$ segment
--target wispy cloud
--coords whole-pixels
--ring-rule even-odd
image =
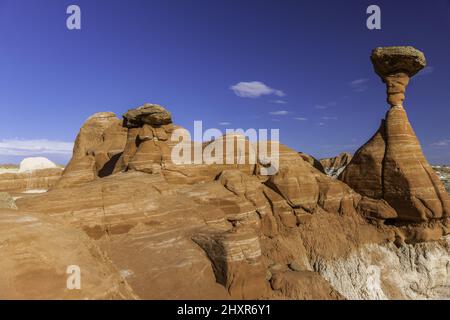
[[[327,109],[328,107],[329,106],[319,104],[314,106],[316,107],[314,108],[319,109]]]
[[[240,82],[230,87],[237,96],[247,98],[257,98],[266,95],[274,95],[280,97],[287,95],[283,91],[276,89],[272,88],[261,82],[257,81],[251,82]]]
[[[219,122],[219,125],[222,126],[227,126],[232,124],[229,122]]]
[[[285,110],[277,110],[279,111],[275,111],[269,112],[269,114],[279,116],[283,116],[289,114],[289,112]]]
[[[323,126],[326,124],[324,122],[320,122],[319,121],[318,126]]]
[[[450,140],[446,139],[447,140],[443,140],[437,141],[431,144],[432,147],[445,147],[449,146],[450,142]]]
[[[338,117],[334,116],[325,116],[321,118],[323,119],[321,120],[338,120]]]
[[[284,100],[283,100],[277,99],[279,100],[271,100],[272,103],[279,104],[286,104],[288,103]]]
[[[0,155],[7,156],[31,156],[48,154],[49,155],[71,155],[73,148],[73,143],[69,142],[46,140],[48,139],[23,140],[25,139],[4,139],[0,141]]]
[[[300,121],[307,121],[307,118],[301,117],[294,117],[293,119]]]
[[[362,92],[368,89],[367,83],[369,80],[370,79],[362,78],[360,79],[356,79],[350,82],[349,84],[353,91],[356,92]]]

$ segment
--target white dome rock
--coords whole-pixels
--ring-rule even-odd
[[[32,172],[36,170],[53,168],[57,168],[57,165],[48,159],[44,157],[29,157],[31,158],[26,158],[21,161],[19,169],[19,173],[28,172]]]

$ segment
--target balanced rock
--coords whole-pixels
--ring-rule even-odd
[[[124,121],[124,126],[131,128],[136,127],[141,127],[146,124],[153,126],[157,126],[166,125],[172,123],[171,113],[163,107],[159,105],[155,104],[145,103],[144,105],[139,107],[135,109],[131,109],[123,115]]]
[[[299,154],[302,158],[304,160],[311,165],[321,172],[324,173],[325,173],[324,167],[323,166],[321,162],[312,156],[308,154],[301,152],[299,152]]]
[[[380,47],[373,50],[371,58],[375,71],[386,84],[387,88],[388,103],[392,106],[402,105],[405,98],[405,91],[411,77],[418,73],[422,69],[426,66],[426,60],[424,54],[420,51],[410,46],[396,46],[392,47]]]
[[[398,77],[408,79],[425,66],[425,59],[420,51],[410,47],[395,47],[391,48],[376,48],[371,56],[376,71],[388,85],[388,100],[391,106],[375,135],[357,151],[353,159],[339,178],[362,195],[378,199],[384,199],[396,210],[399,220],[417,222],[425,221],[447,217],[450,213],[450,199],[442,183],[425,158],[417,138],[408,119],[406,112],[402,105],[404,98],[404,86],[397,86],[392,79]]]

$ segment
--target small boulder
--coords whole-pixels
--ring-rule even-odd
[[[153,126],[158,126],[170,124],[172,123],[171,113],[163,107],[159,105],[147,103],[135,109],[131,109],[123,115],[124,121],[124,126],[131,128],[136,127],[140,127],[146,124]]]

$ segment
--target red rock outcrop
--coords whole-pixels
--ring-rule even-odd
[[[113,112],[101,112],[89,117],[80,130],[75,142],[72,159],[66,167],[61,178],[56,187],[61,188],[88,182],[100,177],[109,175],[114,169],[117,161],[123,151],[126,141],[127,130],[122,125],[122,121],[119,120]]]
[[[63,189],[57,188],[36,197],[16,200],[20,209],[40,211],[84,231],[109,256],[116,267],[128,273],[127,281],[140,298],[177,298],[204,299],[227,298],[292,298],[310,297],[302,283],[321,276],[314,273],[309,261],[319,256],[330,258],[349,252],[361,243],[385,241],[386,237],[381,230],[367,223],[365,217],[382,220],[387,218],[379,213],[392,212],[386,203],[377,200],[367,201],[343,183],[326,176],[304,161],[298,153],[280,144],[280,176],[259,176],[257,168],[251,173],[225,165],[217,177],[201,183],[187,185],[167,180],[164,171],[150,174],[135,170],[121,172],[80,185],[76,185]],[[315,285],[324,289],[316,297],[337,298],[324,279]],[[291,264],[298,265],[295,272],[282,277],[276,273]],[[337,227],[340,234],[334,232]]]
[[[301,152],[299,152],[300,156],[307,162],[318,170],[323,173],[325,173],[324,167],[323,166],[321,162],[312,156],[308,154]]]
[[[411,47],[376,48],[371,56],[376,71],[387,85],[388,101],[391,107],[376,134],[364,145],[358,150],[350,163],[339,178],[358,192],[372,198],[385,200],[397,211],[399,221],[422,222],[448,217],[450,213],[450,199],[442,183],[425,158],[417,138],[408,119],[406,112],[402,105],[406,86],[408,81],[402,79],[408,79],[425,66],[425,58],[421,52]]]
[[[136,299],[137,297],[104,254],[86,235],[79,231],[40,214],[20,212],[16,210],[0,209],[0,243],[4,244],[1,251],[0,267],[2,271],[0,275],[0,299]],[[80,268],[80,289],[70,290],[67,285],[69,277],[68,268],[74,265]]]
[[[339,175],[350,162],[352,158],[352,155],[348,153],[344,152],[335,157],[321,159],[320,162],[324,169],[324,172],[331,176],[336,177],[340,176]]]
[[[84,232],[90,239],[82,238],[78,253],[83,261],[93,261],[92,278],[96,279],[97,271],[106,268],[114,290],[112,296],[126,297],[132,294],[144,299],[338,299],[344,298],[318,272],[326,261],[335,261],[351,255],[365,245],[386,244],[401,246],[408,242],[434,240],[450,232],[447,226],[439,224],[423,227],[383,224],[387,220],[419,221],[446,216],[447,202],[430,172],[402,106],[392,106],[376,135],[358,151],[342,175],[345,183],[328,176],[315,167],[310,158],[278,143],[279,161],[273,175],[262,174],[274,160],[257,155],[258,146],[239,135],[233,135],[232,149],[226,135],[202,144],[188,140],[183,142],[189,147],[198,147],[204,159],[198,164],[191,153],[182,164],[173,160],[173,152],[179,142],[172,139],[176,129],[169,112],[159,105],[147,104],[126,113],[122,122],[110,114],[101,114],[89,119],[78,135],[73,157],[61,181],[61,185],[44,194],[16,200],[20,212],[34,217],[34,212],[45,214],[69,236],[60,246],[64,248],[72,244],[71,233]],[[94,260],[83,249],[94,245],[106,258]],[[119,270],[132,292],[118,284],[111,268]],[[21,228],[21,221],[7,215],[3,222],[10,228]],[[40,262],[38,258],[29,258],[22,267],[31,270]],[[45,246],[38,240],[32,250],[47,253]],[[48,289],[50,297],[62,295],[56,286]],[[96,289],[88,288],[93,297],[103,298]],[[400,97],[398,89],[391,91],[393,102]],[[342,156],[336,165],[348,161],[348,156]],[[406,75],[405,64],[396,63]],[[7,274],[16,277],[13,269],[7,269]],[[14,288],[8,288],[6,295],[12,295]],[[49,256],[60,251],[58,246]],[[240,142],[246,149],[236,148]],[[245,161],[255,155],[255,161]],[[55,239],[63,236],[55,233]],[[37,230],[50,233],[55,231]]]
[[[51,188],[57,184],[62,175],[63,169],[59,168],[55,168],[51,169],[44,169],[36,170],[31,172],[17,173],[4,173],[0,174],[0,191],[15,193],[19,193],[24,192],[28,190],[47,190]]]

